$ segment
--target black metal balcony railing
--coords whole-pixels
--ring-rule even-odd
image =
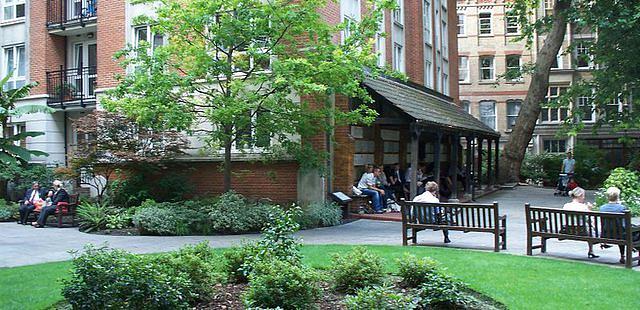
[[[78,105],[82,107],[89,103],[95,103],[96,98],[95,93],[97,78],[97,70],[95,66],[90,67],[85,67],[66,69],[62,69],[57,71],[47,72],[47,92],[49,96],[48,101],[48,105],[53,106],[59,106],[63,108],[69,105]]]
[[[97,17],[97,0],[48,0],[47,11],[47,27],[51,29],[63,29],[68,26],[71,25],[79,24],[83,26],[89,21],[96,20],[91,18]]]

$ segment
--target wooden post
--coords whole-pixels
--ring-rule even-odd
[[[435,182],[439,183],[440,177],[440,173],[441,157],[440,159],[442,137],[443,135],[441,130],[437,130],[436,135],[436,140],[434,143],[434,174]]]
[[[493,161],[492,152],[493,141],[489,138],[487,141],[488,148],[487,157],[487,179],[486,181],[488,186],[493,186],[494,183],[493,178],[492,159]]]
[[[494,233],[494,252],[499,252],[500,250],[500,226],[501,222],[499,219],[499,211],[498,202],[494,201],[493,204],[493,210],[495,222]]]
[[[483,143],[483,139],[482,137],[478,137],[477,142],[477,152],[478,156],[477,163],[478,168],[477,171],[478,185],[481,190],[482,188],[483,181],[482,174],[482,163],[483,159],[482,154]]]
[[[458,199],[458,189],[457,185],[458,177],[458,151],[460,142],[460,138],[458,134],[451,135],[450,159],[449,168],[449,176],[451,177],[452,185],[451,192],[452,190],[453,199]]]
[[[410,127],[411,137],[411,172],[410,179],[411,177],[410,184],[410,201],[417,195],[417,176],[419,149],[420,130],[417,127],[415,123],[412,123]]]
[[[499,178],[499,137],[495,139],[495,173],[496,185],[501,180],[497,179]]]
[[[472,177],[472,159],[473,155],[472,148],[472,139],[469,135],[466,138],[466,155],[465,164],[466,176],[465,193],[471,193],[471,182],[473,181],[471,175]]]
[[[625,235],[626,252],[625,263],[625,267],[631,269],[633,261],[632,260],[633,243],[632,236],[632,231],[631,226],[632,228],[631,214],[629,210],[624,210],[624,220],[626,229],[624,229]]]
[[[526,250],[526,254],[529,256],[533,255],[532,254],[532,236],[531,223],[530,208],[530,204],[526,202],[525,207],[525,211],[526,223],[525,221],[526,227],[526,243],[527,241]]]

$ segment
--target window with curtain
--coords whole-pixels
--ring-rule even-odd
[[[496,129],[496,102],[491,100],[484,100],[479,102],[480,120],[486,125],[495,130]]]
[[[515,125],[521,106],[522,102],[522,100],[518,99],[510,99],[512,100],[507,100],[507,127],[508,129],[512,129]]]
[[[494,80],[495,78],[494,65],[494,57],[492,56],[483,56],[481,57],[480,58],[480,76],[481,80]]]
[[[467,56],[459,56],[459,81],[462,82],[469,82],[470,80],[469,64],[469,60]]]
[[[24,45],[13,46],[4,48],[2,75],[3,78],[12,73],[8,80],[7,84],[5,84],[5,90],[19,88],[26,84],[26,50]]]

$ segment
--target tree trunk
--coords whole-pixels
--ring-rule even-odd
[[[225,193],[231,190],[231,173],[232,169],[231,164],[231,159],[232,139],[230,135],[230,130],[225,129],[228,133],[224,143],[224,157],[223,170],[224,174],[223,179],[223,187]]]
[[[535,68],[528,91],[520,110],[516,123],[502,152],[500,178],[501,182],[515,182],[519,181],[520,169],[528,145],[531,140],[541,109],[541,104],[545,99],[547,93],[549,81],[549,71],[563,43],[567,26],[566,11],[571,7],[571,0],[558,0],[553,11],[553,20],[552,27],[545,39],[542,47],[538,52],[535,64]]]

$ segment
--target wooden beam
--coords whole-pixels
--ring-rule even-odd
[[[436,134],[436,141],[432,142],[434,143],[434,178],[436,182],[439,182],[440,178],[440,174],[441,158],[440,159],[441,151],[441,146],[443,133],[439,129]]]
[[[465,158],[466,164],[465,162],[466,177],[465,192],[467,193],[471,193],[471,183],[473,180],[471,176],[472,176],[472,165],[473,159],[472,144],[472,137],[467,135],[466,140],[467,147],[466,150],[466,160]]]
[[[409,123],[409,121],[405,119],[401,118],[381,117],[378,118],[377,117],[373,124],[384,125],[405,125]]]
[[[460,138],[457,134],[450,137],[451,141],[450,146],[450,151],[449,176],[451,177],[452,185],[451,192],[452,190],[453,199],[458,199],[458,189],[457,185],[458,177],[458,151],[460,142]]]
[[[410,184],[410,201],[417,195],[417,176],[419,148],[420,131],[413,123],[410,128],[411,136],[411,172],[410,179],[411,177]]]
[[[482,190],[482,163],[483,159],[482,158],[483,138],[478,136],[477,141],[477,152],[478,156],[477,163],[478,168],[477,171],[478,185]]]
[[[495,139],[495,172],[496,184],[499,182],[499,137]]]
[[[489,138],[487,141],[488,148],[487,155],[487,185],[492,186],[494,183],[493,178],[492,159],[493,161],[492,152],[493,141]]]

